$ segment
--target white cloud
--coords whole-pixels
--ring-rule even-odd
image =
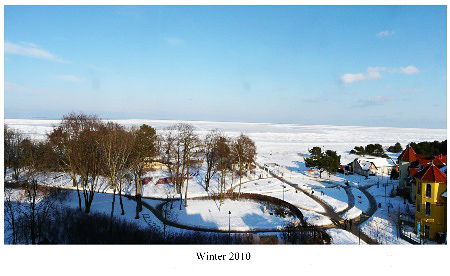
[[[390,73],[399,73],[411,75],[411,74],[415,74],[420,72],[418,68],[412,65],[408,65],[410,66],[396,68],[374,67],[368,67],[367,72],[368,73],[349,73],[345,74],[341,77],[340,78],[341,81],[345,83],[350,83],[364,80],[381,78],[382,76],[380,72],[382,71]]]
[[[4,50],[6,54],[12,54],[30,57],[42,59],[59,62],[68,63],[68,62],[54,55],[48,51],[41,48],[35,44],[27,42],[27,43],[18,44],[7,42],[5,42],[4,46]]]
[[[404,67],[400,67],[400,72],[406,74],[414,74],[419,72],[419,69],[416,67],[412,65]]]
[[[380,37],[385,37],[390,36],[396,33],[394,32],[396,31],[388,30],[384,30],[386,31],[382,31],[376,34],[378,35],[375,36]]]
[[[73,75],[59,75],[54,77],[56,78],[55,79],[67,81],[76,82],[78,82],[82,80],[78,77]]]
[[[365,73],[353,73],[355,74],[349,73],[345,74],[340,78],[342,82],[346,83],[350,83],[363,80],[372,79],[376,79],[382,77],[380,73],[380,71],[384,70],[386,68],[382,67],[369,67],[367,71],[369,72]]]
[[[185,44],[185,41],[182,39],[177,37],[171,36],[167,36],[162,39],[167,43],[171,45],[176,45],[174,46],[181,45]]]

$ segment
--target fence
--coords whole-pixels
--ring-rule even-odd
[[[422,243],[422,239],[416,235],[410,232],[406,232],[402,230],[400,233],[400,237],[405,240],[413,244],[420,244]]]

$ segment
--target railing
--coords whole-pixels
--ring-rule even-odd
[[[412,232],[405,232],[402,230],[401,229],[400,236],[401,238],[413,244],[422,244],[422,239],[416,235],[411,233]]]

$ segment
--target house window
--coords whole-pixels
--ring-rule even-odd
[[[418,185],[417,188],[417,193],[420,197],[421,194],[421,191],[422,187],[421,182],[418,182],[417,185]]]
[[[424,234],[426,239],[429,239],[430,237],[430,226],[428,225],[424,225]]]
[[[419,196],[417,203],[417,212],[419,212],[420,214],[420,210],[421,200]]]
[[[427,198],[431,198],[431,184],[427,184],[426,189],[426,196]]]
[[[426,216],[430,216],[431,210],[431,204],[430,202],[426,202],[425,209],[425,214]]]

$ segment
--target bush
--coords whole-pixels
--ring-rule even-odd
[[[291,221],[284,227],[283,232],[283,237],[288,243],[295,244],[331,244],[331,239],[330,235],[323,230],[323,229],[316,226],[306,225],[308,226],[303,226],[295,221]]]

